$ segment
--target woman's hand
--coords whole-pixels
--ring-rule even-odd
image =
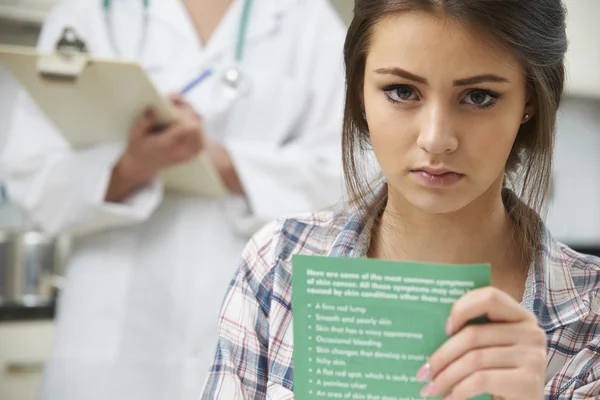
[[[507,294],[495,288],[484,288],[469,292],[456,302],[452,310],[446,326],[447,335],[455,334],[431,356],[427,364],[418,371],[417,378],[422,381],[431,380],[422,390],[422,397],[436,397],[446,394],[444,400],[464,400],[486,393],[507,400],[540,400],[544,398],[544,387],[546,363],[546,349],[547,339],[544,331],[538,325],[535,317],[523,308]],[[490,323],[465,325],[471,320],[485,315],[489,319]]]

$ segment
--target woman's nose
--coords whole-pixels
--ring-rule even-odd
[[[428,153],[434,154],[453,153],[458,147],[458,139],[455,133],[451,116],[449,112],[444,111],[442,107],[431,107],[423,116],[422,121],[419,127],[419,131],[417,145]]]

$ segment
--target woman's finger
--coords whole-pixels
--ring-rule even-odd
[[[491,322],[507,322],[536,321],[534,316],[526,310],[517,302],[507,294],[500,290],[492,287],[485,287],[487,288],[476,289],[467,293],[454,304],[447,322],[446,331],[450,335],[458,331],[470,321],[479,317],[486,316]]]
[[[500,323],[478,324],[469,325],[445,342],[430,358],[425,366],[420,370],[419,379],[426,379],[434,378],[442,371],[469,352],[477,349],[521,345],[537,348],[545,354],[547,339],[545,333],[536,325],[529,322],[519,323]]]
[[[539,348],[529,346],[518,345],[514,346],[494,347],[475,349],[469,351],[438,374],[431,383],[429,387],[430,396],[434,397],[442,395],[454,387],[469,376],[479,371],[485,370],[525,368],[532,371],[544,371],[546,363],[546,355],[544,350]]]

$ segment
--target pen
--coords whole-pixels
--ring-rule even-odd
[[[183,96],[205,80],[212,75],[213,71],[211,69],[207,69],[201,74],[195,78],[187,84],[184,88],[180,90],[179,95]],[[165,124],[161,124],[156,126],[151,130],[155,133],[159,133],[165,129],[169,124],[169,123]]]
[[[213,72],[211,69],[207,69],[200,75],[187,84],[180,92],[181,96],[186,94],[206,79],[211,76]]]

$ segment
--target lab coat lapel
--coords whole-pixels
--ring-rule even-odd
[[[284,11],[287,0],[254,0],[250,13],[245,40],[245,45],[249,45],[257,41],[262,40],[270,36],[276,30],[279,18]],[[218,56],[228,51],[233,57],[238,38],[239,28],[244,4],[244,0],[234,0],[222,24],[207,48],[207,50],[211,55]]]

